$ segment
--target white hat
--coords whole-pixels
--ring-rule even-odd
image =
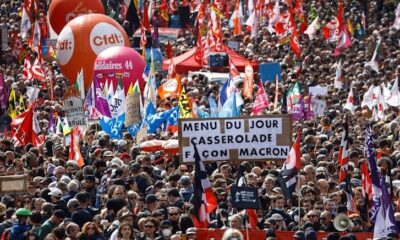
[[[57,188],[50,188],[49,187],[50,191],[49,195],[52,196],[59,198],[63,197],[61,196],[63,195],[61,190]]]

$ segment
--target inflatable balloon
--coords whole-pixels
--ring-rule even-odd
[[[101,82],[105,82],[105,79],[112,80],[114,88],[115,86],[116,88],[119,78],[122,78],[124,89],[126,94],[128,90],[131,83],[133,84],[137,81],[139,81],[139,85],[142,90],[144,87],[144,81],[142,76],[145,66],[145,62],[140,54],[135,50],[131,48],[127,47],[112,47],[105,50],[98,55],[94,63],[94,75],[98,77]]]
[[[52,0],[50,4],[48,13],[50,24],[54,31],[59,34],[63,28],[68,22],[77,17],[85,14],[92,13],[98,13],[103,14],[105,13],[103,5],[101,0]]]
[[[71,84],[74,84],[78,75],[83,75],[85,90],[89,88],[93,77],[94,61],[99,54],[106,49],[117,46],[129,46],[129,40],[125,31],[116,21],[106,15],[98,14],[87,14],[78,17],[69,22],[63,29],[57,39],[57,50],[56,55],[57,61],[63,74],[67,77]]]

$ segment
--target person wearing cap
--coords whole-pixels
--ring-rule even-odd
[[[159,237],[156,238],[156,240],[170,240],[170,239],[172,235],[172,230],[173,230],[171,222],[168,220],[163,220],[162,222],[161,220],[160,226]]]
[[[57,209],[59,210],[55,210],[50,218],[43,223],[39,231],[38,238],[40,240],[44,240],[47,235],[48,234],[52,232],[52,230],[63,222],[66,216],[65,212],[63,210]]]
[[[11,228],[11,239],[21,240],[25,239],[31,227],[28,223],[28,217],[32,215],[31,211],[29,209],[23,208],[19,208],[15,213],[17,220],[13,225]]]
[[[95,184],[96,180],[96,178],[92,175],[86,175],[84,179],[85,180],[83,185],[84,189],[84,191],[90,194],[90,196],[91,206],[95,206],[96,204],[97,189]]]
[[[188,228],[186,231],[186,236],[187,240],[195,240],[199,239],[197,237],[197,231],[195,227],[190,227],[192,228]]]
[[[55,210],[60,209],[64,211],[66,213],[68,213],[68,209],[66,203],[66,202],[61,199],[63,196],[62,191],[58,188],[50,188],[50,191],[48,195],[51,197],[51,200],[53,204],[53,209]]]
[[[159,206],[159,202],[157,197],[153,194],[150,194],[145,197],[145,206],[141,212],[143,213],[147,212],[149,214],[153,213]]]
[[[188,176],[182,176],[180,180],[180,186],[181,184],[180,190],[179,190],[184,202],[189,202],[194,192],[193,186],[191,180],[192,179]]]
[[[276,213],[282,216],[285,222],[286,226],[288,226],[292,220],[288,214],[286,212],[284,207],[285,203],[285,200],[283,195],[277,195],[271,198],[271,204],[272,208],[266,216],[267,219],[271,217],[272,215]]]

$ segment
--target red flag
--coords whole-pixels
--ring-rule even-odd
[[[346,179],[348,168],[348,162],[349,158],[348,149],[348,129],[347,118],[346,121],[344,125],[343,133],[341,143],[339,150],[338,162],[340,165],[341,166],[339,176],[339,183],[344,182]]]
[[[84,166],[84,162],[80,149],[79,141],[80,137],[80,134],[78,126],[75,126],[71,134],[71,141],[69,151],[68,160],[74,161],[77,163],[78,167],[82,167]]]
[[[22,72],[23,76],[25,80],[32,80],[33,78],[32,70],[32,66],[31,62],[29,58],[29,56],[26,56],[24,60],[24,68]]]
[[[290,45],[292,50],[298,59],[299,58],[300,58],[302,53],[301,50],[301,48],[299,42],[297,30],[298,29],[294,28],[293,31],[290,42]]]
[[[45,73],[41,64],[40,63],[38,58],[36,58],[34,64],[32,65],[31,70],[32,76],[40,81],[44,81],[45,79]]]
[[[195,213],[193,218],[195,227],[200,228],[207,228],[210,221],[209,214],[215,210],[218,205],[218,203],[212,188],[208,177],[207,176],[204,165],[201,159],[196,145],[194,145],[195,172],[194,193],[194,209]]]
[[[173,57],[173,51],[172,46],[168,37],[168,41],[166,47],[166,53],[167,59],[172,59]]]
[[[142,22],[142,26],[145,30],[146,31],[150,32],[151,31],[150,26],[148,14],[148,9],[146,3],[146,1],[143,1],[143,7]]]
[[[246,209],[246,214],[248,218],[251,231],[252,230],[257,230],[257,226],[258,222],[257,214],[255,209]]]
[[[17,146],[25,145],[30,143],[35,147],[42,143],[38,135],[40,129],[37,117],[34,111],[35,104],[31,104],[33,105],[25,112],[17,116],[13,121],[12,126],[17,127],[13,135],[14,145]]]
[[[261,112],[265,109],[268,108],[269,103],[267,94],[263,85],[262,81],[260,80],[258,84],[258,89],[256,94],[256,98],[254,101],[252,110],[252,114],[255,115],[256,115]]]
[[[366,161],[363,161],[361,165],[362,181],[362,192],[364,196],[365,200],[366,199],[372,200],[372,183],[371,178],[368,171],[368,166]]]

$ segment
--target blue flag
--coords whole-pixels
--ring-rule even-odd
[[[210,114],[212,118],[217,118],[218,116],[218,106],[214,98],[215,97],[209,96],[208,101],[210,110]]]
[[[133,136],[136,136],[138,132],[139,131],[142,124],[142,121],[139,121],[137,124],[131,125],[127,127],[128,132]]]
[[[115,118],[111,118],[103,117],[100,119],[100,124],[102,128],[103,131],[107,133],[110,137],[111,138],[117,139],[121,139],[122,137],[122,130],[125,120],[125,113]]]
[[[237,94],[232,94],[227,100],[219,113],[219,117],[238,117],[240,114],[240,108],[237,107],[237,103],[236,98],[237,98]]]
[[[148,133],[155,133],[157,128],[161,126],[161,124],[165,122],[166,123],[170,115],[171,115],[175,112],[178,107],[176,107],[169,110],[150,115],[147,117],[146,121],[148,128]]]

